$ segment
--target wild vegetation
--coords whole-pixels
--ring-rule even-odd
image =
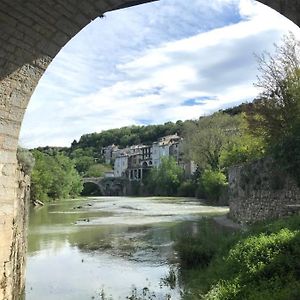
[[[273,155],[277,162],[293,176],[294,176],[300,184],[300,43],[291,33],[289,36],[285,36],[282,45],[276,47],[276,51],[274,55],[266,53],[259,57],[259,69],[261,74],[258,78],[257,86],[262,89],[260,96],[254,103],[252,112],[247,114],[247,119],[249,126],[249,130],[253,135],[261,137],[266,144],[268,154]]]
[[[183,169],[178,165],[173,157],[169,157],[167,158],[163,158],[160,166],[156,168],[151,169],[150,173],[146,179],[146,184],[148,191],[152,191],[153,194],[163,196],[176,195],[181,182],[182,182],[184,177],[183,174]]]
[[[257,224],[245,232],[232,234],[214,233],[207,234],[205,223],[202,224],[196,237],[188,237],[178,243],[177,249],[183,265],[182,274],[186,286],[185,299],[229,300],[240,299],[269,299],[300,299],[300,216],[295,216],[276,221]],[[275,56],[266,53],[259,57],[259,64],[261,73],[257,85],[262,88],[262,92],[252,105],[247,107],[241,123],[239,133],[234,135],[222,150],[220,146],[215,151],[217,159],[213,159],[213,164],[209,163],[212,155],[208,155],[205,167],[211,172],[215,169],[219,172],[226,172],[226,167],[244,162],[264,156],[272,156],[274,160],[278,164],[299,182],[300,174],[300,126],[300,76],[299,53],[300,43],[291,35],[284,38],[283,44],[276,47]],[[206,188],[207,184],[202,178],[202,182]],[[195,139],[190,144],[196,143]]]
[[[184,299],[191,300],[198,299],[215,300],[262,299],[269,300],[284,299],[295,300],[300,298],[300,276],[299,272],[300,266],[300,216],[296,216],[276,221],[257,224],[245,232],[234,233],[219,231],[211,232],[211,227],[207,226],[207,219],[199,225],[199,234],[195,237],[188,237],[180,241],[177,245],[177,250],[182,263],[181,275],[186,288]]]
[[[31,199],[45,201],[53,199],[56,199],[79,196],[83,187],[81,178],[76,170],[73,161],[61,153],[57,153],[50,155],[44,153],[37,150],[33,150],[32,154],[35,160],[35,166],[31,175]]]

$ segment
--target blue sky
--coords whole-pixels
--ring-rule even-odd
[[[97,19],[85,28],[68,43],[55,58],[40,81],[26,111],[20,138],[20,144],[25,147],[32,147],[49,145],[58,146],[69,146],[74,139],[79,139],[82,134],[135,124],[142,125],[197,118],[222,108],[229,107],[254,98],[260,92],[252,85],[256,81],[257,67],[254,53],[258,54],[265,50],[272,51],[274,42],[279,42],[283,34],[292,31],[299,35],[299,28],[276,12],[252,0],[161,0],[161,1],[105,14],[105,18]]]

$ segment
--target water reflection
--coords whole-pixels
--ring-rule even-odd
[[[191,234],[197,229],[196,223],[202,215],[221,214],[227,212],[227,208],[219,208],[206,206],[193,199],[183,198],[154,198],[98,197],[94,198],[62,201],[31,211],[29,231],[29,251],[27,269],[26,300],[55,299],[67,300],[100,299],[102,290],[114,299],[125,299],[131,292],[133,284],[138,291],[145,288],[156,293],[156,299],[165,299],[166,295],[170,295],[170,299],[181,299],[179,285],[171,286],[165,283],[161,278],[170,278],[170,272],[177,272],[178,262],[174,247],[174,241],[183,235]]]

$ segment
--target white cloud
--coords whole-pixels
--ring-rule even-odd
[[[204,7],[203,0],[194,1],[195,9],[187,12],[184,16],[184,20],[197,20],[196,9],[204,9],[213,21],[219,17],[218,12],[229,11],[233,16],[224,12],[223,19],[215,22],[215,27],[204,18],[204,23],[195,30],[196,22],[188,26],[179,19],[183,8],[188,9],[187,2],[165,0],[150,7],[162,18],[163,13],[168,22],[151,29],[154,21],[159,23],[157,14],[152,18],[144,11],[142,7],[120,11],[108,16],[106,22],[110,22],[111,34],[104,32],[104,38],[112,38],[107,44],[100,45],[94,42],[92,50],[87,50],[82,43],[89,40],[91,36],[104,27],[98,21],[73,41],[74,48],[68,46],[50,67],[37,90],[33,103],[25,120],[21,141],[28,146],[47,145],[67,145],[74,139],[85,133],[133,124],[156,123],[172,120],[196,118],[204,114],[251,99],[258,93],[252,84],[256,74],[256,65],[253,52],[259,53],[265,49],[271,49],[273,42],[277,42],[284,31],[291,30],[297,32],[298,28],[277,13],[259,4],[249,0],[210,1],[210,8]],[[235,15],[235,8],[239,11],[240,19]],[[121,28],[118,22],[124,21],[125,25]],[[195,99],[190,104],[185,101]],[[211,28],[207,32],[202,28]],[[176,28],[179,34],[173,33]]]

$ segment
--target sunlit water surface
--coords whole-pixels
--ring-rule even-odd
[[[182,288],[179,283],[171,287],[164,280],[170,272],[177,273],[179,264],[174,245],[177,239],[183,236],[194,234],[197,229],[197,223],[201,217],[227,213],[228,209],[208,206],[194,199],[188,198],[160,198],[97,197],[84,199],[59,201],[41,208],[32,209],[30,216],[28,253],[27,264],[26,291],[25,296],[26,300],[70,300],[103,299],[103,291],[106,299],[124,299],[132,294],[134,287],[139,293],[145,288],[154,293],[157,299],[173,299],[181,299],[180,293]]]

